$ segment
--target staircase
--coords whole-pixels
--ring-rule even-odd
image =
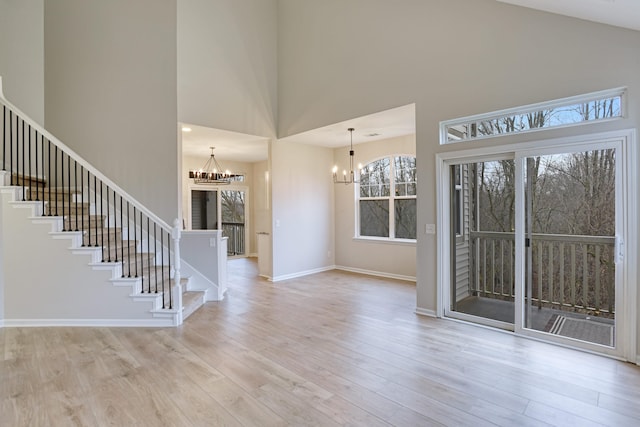
[[[189,280],[180,276],[180,228],[169,226],[63,144],[22,114],[3,98],[0,85],[1,130],[2,156],[0,160],[1,226],[2,235],[1,246],[3,277],[0,284],[0,295],[5,299],[5,310],[0,312],[0,324],[13,325],[177,326],[205,302],[205,292],[189,290]]]

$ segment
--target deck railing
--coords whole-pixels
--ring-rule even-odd
[[[614,251],[615,237],[547,234],[533,234],[531,244],[531,259],[530,286],[527,291],[533,304],[540,308],[545,307],[598,315],[605,317],[613,316],[615,309]],[[513,301],[515,289],[515,244],[514,233],[494,232],[470,232],[475,263],[472,268],[469,292],[474,295]]]
[[[228,242],[227,253],[229,256],[240,255],[245,255],[245,223],[227,222],[222,222],[223,236],[228,237]]]

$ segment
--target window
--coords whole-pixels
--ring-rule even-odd
[[[614,89],[564,99],[525,106],[497,112],[441,122],[441,144],[466,141],[508,134],[530,132],[547,128],[581,125],[598,121],[609,120],[623,117],[623,99],[626,89]]]
[[[358,199],[359,217],[359,236],[392,239],[416,239],[416,160],[414,156],[391,156],[376,160],[366,165],[361,169]]]

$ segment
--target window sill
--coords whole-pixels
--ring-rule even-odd
[[[394,239],[374,237],[354,237],[353,240],[354,241],[366,243],[375,243],[396,245],[405,246],[416,246],[416,240],[406,239]]]

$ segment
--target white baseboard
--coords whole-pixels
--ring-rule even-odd
[[[298,272],[285,275],[277,276],[271,278],[270,281],[275,282],[296,278],[310,275],[335,269],[335,266],[329,266],[327,267],[323,267],[315,269]]]
[[[336,269],[338,270],[361,274],[392,279],[414,282],[416,282],[416,278],[412,276],[406,276],[383,272],[362,269],[333,265],[315,269],[284,275],[273,277],[262,276],[273,282],[281,281],[305,276]]]
[[[174,327],[172,319],[166,319],[6,319],[2,322],[4,327]]]
[[[431,317],[437,317],[436,312],[433,310],[426,309],[418,307],[417,308],[416,306],[415,311],[416,314]]]
[[[410,276],[400,275],[389,273],[363,269],[341,266],[335,266],[335,269],[345,271],[362,274],[380,277],[400,280],[407,281],[416,282],[416,276]]]

